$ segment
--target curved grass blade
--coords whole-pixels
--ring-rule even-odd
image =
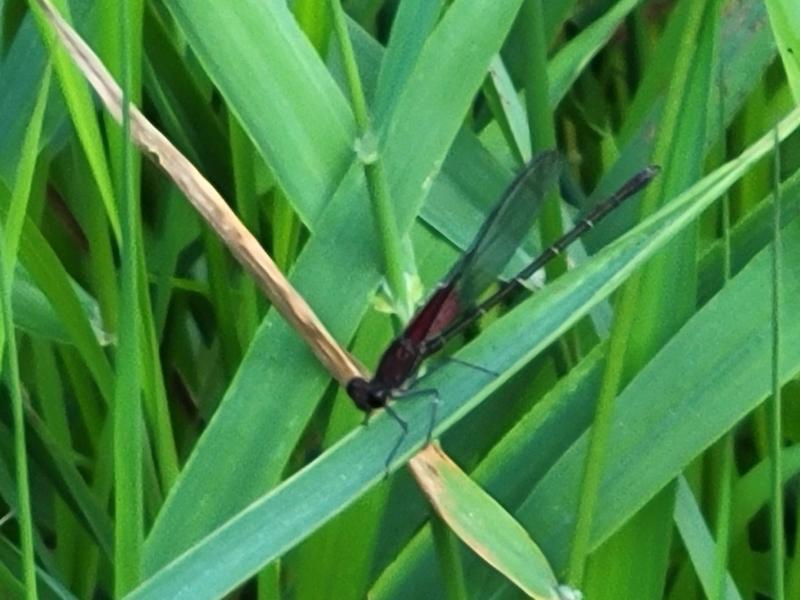
[[[484,491],[462,471],[435,445],[431,444],[412,460],[412,471],[418,483],[439,515],[464,543],[526,593],[537,600],[559,600],[558,583],[545,557],[525,530],[505,511],[501,505]]]
[[[703,516],[685,477],[679,477],[677,484],[677,498],[674,519],[686,547],[691,557],[698,576],[708,597],[712,597],[714,586],[713,578],[715,549],[713,539]],[[742,596],[739,592],[733,579],[728,575],[725,579],[725,589],[723,593],[723,597],[730,600],[741,600]]]

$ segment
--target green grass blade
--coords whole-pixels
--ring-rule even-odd
[[[782,479],[782,470],[783,428],[782,414],[783,407],[781,370],[782,354],[782,273],[782,252],[781,229],[782,225],[780,176],[781,160],[780,143],[776,134],[773,155],[773,225],[771,277],[771,308],[772,342],[771,346],[772,398],[767,402],[768,420],[768,451],[772,464],[770,516],[770,557],[772,581],[771,591],[774,598],[783,598],[785,593],[784,570],[784,554],[786,545],[784,519],[784,501]]]
[[[770,480],[772,476],[770,458],[765,458],[741,477],[734,487],[734,521],[731,526],[733,540],[738,536],[747,536],[747,524],[754,518],[756,514],[766,506],[770,500],[772,494]],[[782,460],[782,483],[786,483],[800,472],[800,447],[794,446],[784,449]]]
[[[607,12],[582,31],[556,54],[548,66],[548,73],[550,81],[550,102],[555,105],[559,103],[578,77],[589,64],[592,58],[608,41],[629,13],[640,4],[642,0],[624,0],[614,3]]]
[[[372,123],[346,22],[344,10],[339,0],[331,0],[331,9],[335,35],[338,44],[358,131],[357,156],[363,168],[369,194],[374,219],[383,258],[383,269],[390,299],[399,324],[406,322],[410,319],[415,304],[409,300],[408,280],[403,265],[402,239],[398,231],[391,201],[391,196],[382,155],[377,148],[377,141],[373,132]]]
[[[797,6],[789,0],[766,0],[765,4],[767,8],[774,36],[794,98],[796,103],[800,103],[800,13],[798,13]]]
[[[82,300],[59,259],[45,238],[32,222],[27,220],[23,228],[20,249],[20,260],[39,289],[45,294],[67,330],[71,340],[85,358],[85,363],[95,378],[98,387],[103,395],[109,402],[112,395],[113,375],[108,359],[104,353],[94,327],[93,327]]]
[[[74,463],[74,455],[71,450],[58,440],[37,414],[29,409],[27,418],[34,440],[43,446],[47,459],[52,462],[52,475],[48,473],[51,485],[55,488],[72,510],[77,520],[85,525],[97,541],[98,546],[109,559],[112,555],[113,537],[112,522],[105,510],[84,480],[79,469]]]
[[[43,47],[32,17],[28,16],[24,19],[0,64],[0,82],[14,82],[14,85],[6,85],[0,97],[0,131],[5,132],[0,138],[0,177],[10,188],[13,184],[23,141],[30,118],[35,108],[42,79],[49,63],[45,56]]]
[[[139,354],[145,345],[140,343],[139,273],[142,268],[139,263],[140,216],[141,212],[137,194],[134,190],[133,144],[130,140],[130,97],[132,78],[129,70],[131,34],[130,21],[138,22],[131,11],[137,9],[123,0],[118,5],[118,32],[121,38],[122,137],[119,176],[118,180],[121,233],[120,305],[119,336],[116,358],[116,377],[112,413],[114,436],[114,594],[120,598],[140,581],[142,544],[144,535],[142,421],[142,358]]]
[[[714,561],[715,551],[714,542],[712,538],[696,500],[684,477],[679,477],[678,482],[678,495],[675,514],[675,523],[680,533],[705,592],[710,596],[717,583],[715,579]],[[725,576],[725,586],[720,597],[730,600],[740,600],[742,597],[730,575]]]
[[[167,5],[211,78],[220,90],[244,129],[251,137],[304,223],[313,230],[321,212],[333,194],[352,159],[355,125],[352,114],[341,91],[333,81],[313,47],[298,26],[284,2],[249,2],[235,3],[220,12],[216,3],[206,0],[188,3],[170,0]]]
[[[464,473],[436,445],[431,445],[414,458],[413,468],[416,479],[439,515],[464,543],[531,597],[541,600],[559,600],[558,583],[546,559],[525,530],[499,504]]]
[[[76,600],[77,597],[70,592],[62,583],[42,569],[37,569],[39,598],[43,600]],[[11,571],[11,575],[13,578],[13,572],[19,568],[19,550],[10,542],[4,536],[0,540],[0,563],[7,570],[3,577]],[[24,598],[24,588],[21,594],[15,597]]]
[[[764,70],[774,57],[775,49],[767,23],[765,7],[762,2],[745,2],[729,6],[732,10],[724,12],[721,24],[722,40],[717,59],[721,64],[712,66],[715,73],[722,66],[725,82],[724,121],[728,124],[741,108],[747,96],[755,87]],[[619,137],[623,145],[617,161],[603,176],[589,200],[596,200],[613,192],[632,172],[643,157],[651,155],[653,143],[652,129],[661,117],[666,84],[670,81],[668,74],[673,67],[672,61],[664,60],[655,63],[646,73]],[[683,31],[680,22],[676,21],[675,32],[666,31],[665,38],[672,33],[672,38],[662,40],[655,53],[661,56],[674,57],[683,42]],[[714,143],[723,132],[714,127],[718,119],[712,119],[706,136],[709,143]],[[718,85],[710,89],[706,103],[715,106],[720,102]],[[594,249],[596,242],[591,237],[587,236],[587,246]]]
[[[50,69],[46,68],[42,78],[36,104],[27,129],[21,152],[21,159],[18,166],[13,192],[8,211],[5,217],[3,242],[4,246],[4,260],[3,271],[9,284],[12,280],[16,265],[19,243],[25,218],[35,170],[37,159],[44,113],[50,88]]]
[[[407,79],[411,73],[425,43],[441,14],[444,4],[443,0],[414,0],[401,3],[394,21],[389,42],[381,62],[372,105],[373,114],[377,122],[383,122],[393,111],[397,98],[396,90],[405,87]]]
[[[5,367],[3,371],[11,393],[15,450],[15,469],[17,493],[17,519],[20,530],[23,578],[26,598],[37,598],[36,570],[33,541],[34,529],[31,507],[28,456],[25,432],[24,411],[14,321],[12,295],[13,277],[18,256],[19,241],[31,191],[31,186],[37,158],[44,112],[49,91],[50,71],[46,68],[32,116],[25,135],[10,203],[4,224],[0,230],[2,234],[2,255],[0,267],[0,301],[3,323],[2,350]]]
[[[5,222],[0,230],[2,237],[2,255],[0,261],[0,308],[2,315],[4,341],[2,348],[5,367],[3,371],[10,390],[14,437],[15,470],[17,493],[17,520],[20,530],[23,579],[26,597],[32,599],[37,597],[36,567],[34,553],[34,527],[31,506],[31,499],[23,401],[19,370],[19,361],[14,324],[12,297],[13,276],[18,255],[18,244],[30,194],[32,177],[35,168],[44,111],[49,90],[49,70],[46,70],[32,118],[25,136],[10,205]]]
[[[64,50],[54,38],[54,34],[37,7],[34,10],[39,27],[49,47],[54,65],[70,115],[98,188],[111,226],[119,240],[120,228],[109,168],[104,152],[104,148],[99,126],[96,119],[93,102],[87,84]],[[56,2],[62,15],[69,21],[69,11],[65,10],[65,1]]]

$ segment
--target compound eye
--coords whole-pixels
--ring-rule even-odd
[[[363,411],[368,412],[373,408],[371,405],[371,394],[368,386],[368,382],[359,378],[355,378],[348,382],[346,389],[347,392],[358,408]]]
[[[374,393],[370,393],[367,400],[371,409],[375,409],[380,408],[386,405],[386,397],[382,394],[378,394]]]

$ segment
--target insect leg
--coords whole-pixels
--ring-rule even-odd
[[[384,407],[387,413],[398,423],[402,430],[394,446],[387,457],[385,464],[385,477],[388,477],[389,471],[392,461],[408,433],[408,426],[405,420],[404,420],[386,403]]]
[[[427,442],[430,443],[432,439],[432,433],[436,422],[436,418],[438,407],[441,403],[440,397],[438,392],[439,391],[433,388],[426,388],[428,389],[412,390],[403,390],[400,395],[404,398],[415,396],[427,396],[431,397],[431,413],[427,435]]]
[[[444,360],[448,360],[462,365],[482,372],[495,377],[499,376],[499,373],[490,369],[481,366],[452,356],[448,357],[445,357]]]

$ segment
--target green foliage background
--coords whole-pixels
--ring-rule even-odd
[[[400,320],[456,259],[515,170],[536,150],[557,145],[570,164],[561,193],[582,211],[645,165],[657,162],[663,173],[640,199],[623,207],[547,274],[551,285],[489,318],[449,351],[499,373],[497,378],[447,362],[427,379],[444,399],[436,432],[446,452],[524,526],[560,578],[592,598],[800,598],[798,523],[800,315],[800,170],[796,108],[800,92],[800,9],[790,0],[665,1],[423,0],[350,0],[344,9],[371,121],[369,136],[359,122],[329,3],[316,0],[191,0],[63,1],[55,3],[124,85],[129,96],[220,190],[336,337],[367,365],[374,365]],[[44,22],[21,0],[0,0],[0,206],[2,210],[3,406],[0,422],[0,597],[257,598],[506,598],[523,594],[445,531],[403,468],[384,479],[384,460],[397,437],[396,425],[382,413],[360,428],[361,414],[161,172],[130,149],[118,124],[99,106]],[[398,237],[380,238],[364,173],[365,149],[375,151],[385,177]],[[508,267],[511,274],[578,214],[554,197],[541,210],[540,226]],[[413,400],[396,404],[412,430],[397,456],[407,460],[424,442],[429,406]],[[783,118],[780,153],[776,159],[772,129]],[[401,276],[381,285],[387,264]]]

